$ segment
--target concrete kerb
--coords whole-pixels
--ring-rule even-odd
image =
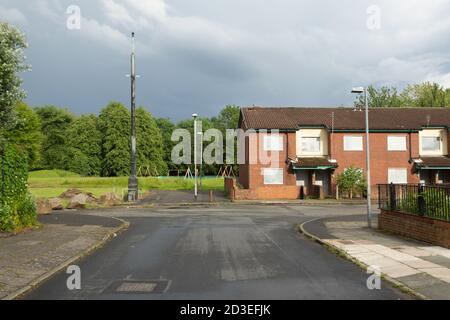
[[[336,202],[326,201],[322,202],[318,201],[282,201],[284,200],[276,201],[277,200],[269,201],[238,200],[236,201],[229,201],[207,202],[175,202],[157,203],[157,202],[141,204],[136,203],[128,204],[122,204],[111,208],[145,208],[172,207],[176,207],[217,206],[221,206],[226,205],[230,206],[237,205],[259,205],[266,206],[287,205],[310,206],[324,206],[347,205],[362,205],[366,202]]]
[[[302,223],[297,226],[297,231],[305,235],[305,236],[313,241],[318,243],[324,247],[331,252],[335,253],[340,256],[348,260],[356,265],[365,271],[368,271],[369,266],[363,262],[353,257],[343,250],[331,244],[325,242],[318,237],[308,232],[305,228],[306,224],[320,220],[327,219],[327,217],[323,217],[319,218],[316,218]],[[389,282],[395,287],[403,292],[411,295],[421,300],[431,300],[431,299],[409,287],[403,283],[392,278],[386,274],[382,273],[382,279]]]
[[[111,217],[113,219],[120,221],[121,225],[112,230],[100,240],[88,248],[48,271],[39,277],[35,279],[28,284],[24,287],[2,298],[1,300],[13,300],[17,299],[31,291],[45,281],[49,279],[59,272],[63,270],[69,266],[81,260],[87,256],[103,246],[110,240],[115,237],[121,232],[129,228],[130,223],[122,219]]]

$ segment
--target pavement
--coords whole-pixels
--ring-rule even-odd
[[[306,222],[301,227],[303,232],[325,245],[339,251],[350,259],[366,268],[371,266],[380,270],[385,277],[395,284],[413,292],[419,297],[427,299],[441,299],[450,300],[450,249],[432,245],[386,233],[377,229],[377,219],[375,219],[373,228],[369,229],[367,225],[366,216],[362,215],[326,218],[321,218]]]
[[[369,290],[367,286],[368,274],[356,265],[326,250],[319,244],[298,233],[296,229],[296,224],[316,218],[325,217],[331,213],[341,216],[364,212],[364,206],[337,205],[332,207],[287,205],[263,206],[235,205],[197,207],[181,206],[149,208],[117,208],[109,210],[90,210],[82,213],[105,217],[119,217],[130,222],[129,228],[107,243],[99,250],[79,262],[81,273],[81,290],[69,290],[66,285],[67,274],[60,272],[22,298],[43,300],[52,299],[143,299],[156,300],[179,299],[194,300],[215,299],[266,299],[287,300],[310,299],[367,299],[392,300],[413,298],[383,280],[381,290]]]
[[[206,190],[200,191],[199,190],[197,199],[194,198],[194,191],[186,190],[150,190],[145,196],[145,198],[137,202],[137,205],[148,205],[146,204],[156,205],[186,204],[203,203],[209,203],[209,191]],[[213,202],[218,203],[225,203],[230,202],[226,195],[224,191],[213,190]]]
[[[39,221],[42,225],[39,229],[27,231],[19,234],[0,238],[0,299],[14,299],[34,288],[57,272],[64,269],[69,265],[75,262],[102,245],[128,224],[112,217],[98,217],[76,213],[64,212],[62,213],[39,217]]]
[[[294,200],[236,200],[232,202],[224,191],[213,190],[213,200],[211,203],[208,190],[199,191],[197,199],[195,199],[193,190],[151,190],[144,195],[144,198],[137,202],[134,206],[160,206],[183,205],[209,205],[213,204],[220,205],[236,203],[238,204],[255,205],[280,205],[278,204],[319,206],[328,205],[339,205],[343,204],[348,205],[359,205],[366,204],[366,200],[356,199],[348,200],[350,199],[326,199],[320,200],[316,199]]]

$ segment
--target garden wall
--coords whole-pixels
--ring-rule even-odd
[[[450,222],[432,219],[431,218],[396,212],[386,210],[382,209],[379,218],[379,229],[414,239],[441,246],[450,248]]]
[[[232,201],[239,200],[288,200],[299,199],[300,195],[300,188],[296,186],[285,185],[281,185],[266,187],[260,187],[252,189],[242,189],[238,187],[236,183],[236,179],[232,178],[225,178],[225,191],[228,196]]]

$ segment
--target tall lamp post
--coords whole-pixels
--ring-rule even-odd
[[[203,132],[198,132],[197,135],[199,136],[200,142],[200,172],[199,170],[200,178],[200,192],[204,191],[203,190],[202,186],[203,174]]]
[[[198,197],[198,189],[197,178],[198,180],[197,173],[197,128],[197,121],[198,114],[194,113],[192,116],[194,120],[193,124],[194,126],[194,177],[195,175],[194,197],[196,201]]]
[[[130,175],[128,183],[128,201],[134,201],[138,199],[138,182],[136,170],[136,136],[135,119],[136,97],[136,81],[135,58],[135,34],[133,31],[132,36],[132,42],[131,65],[131,72],[130,76],[131,80],[131,152]]]
[[[360,94],[364,93],[365,107],[365,114],[366,148],[366,169],[367,191],[367,212],[368,226],[370,229],[372,225],[371,220],[371,177],[370,154],[370,149],[369,126],[369,116],[368,97],[367,88],[363,87],[352,88],[352,93]]]

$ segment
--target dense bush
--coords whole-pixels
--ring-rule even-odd
[[[366,191],[367,188],[363,170],[359,168],[349,167],[342,173],[337,176],[337,184],[339,188],[339,192],[343,192],[347,193],[349,198],[351,199],[357,194],[363,195]]]
[[[28,161],[26,156],[14,146],[6,145],[5,150],[0,155],[0,163],[3,157],[4,168],[4,181],[0,181],[0,231],[8,231],[31,226],[36,223],[36,209],[34,201],[29,194],[27,189],[28,167]]]

